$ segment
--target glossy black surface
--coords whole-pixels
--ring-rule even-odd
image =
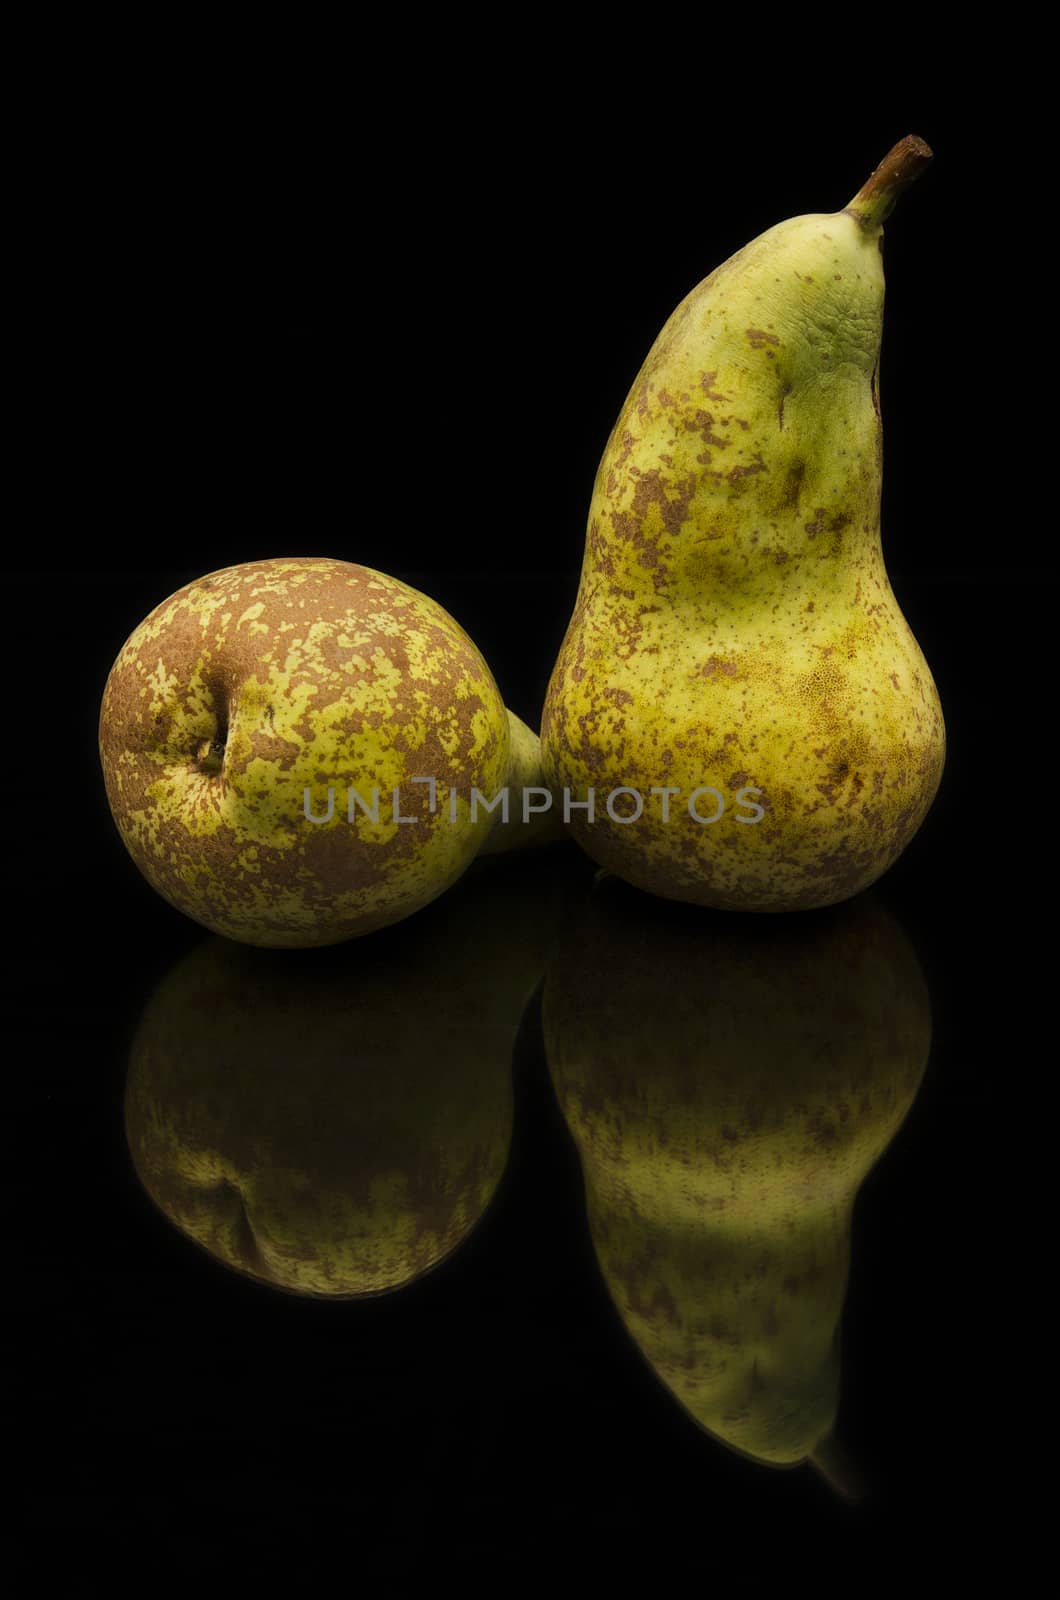
[[[353,247],[327,184],[281,162],[245,186],[196,181],[204,160],[159,137],[155,164],[126,147],[99,190],[71,181],[102,245],[72,314],[67,384],[51,415],[71,447],[42,490],[48,523],[69,530],[8,581],[20,603],[18,660],[34,669],[32,809],[13,846],[20,928],[7,959],[9,1065],[27,1080],[30,1115],[14,1132],[34,1168],[17,1227],[29,1249],[15,1292],[33,1347],[20,1377],[34,1416],[27,1475],[34,1529],[120,1545],[146,1535],[190,1569],[221,1543],[258,1551],[272,1539],[302,1552],[307,1575],[344,1569],[428,1575],[439,1561],[572,1555],[603,1572],[632,1557],[723,1572],[732,1585],[783,1578],[793,1562],[838,1575],[916,1566],[940,1577],[996,1546],[1002,1493],[996,1340],[1009,1226],[998,1206],[1019,1165],[1008,1137],[1017,951],[1010,937],[1010,869],[984,836],[984,817],[1016,802],[988,756],[1011,721],[1009,698],[983,643],[1018,606],[1023,578],[987,540],[989,507],[939,468],[965,439],[952,397],[971,372],[935,335],[959,313],[945,241],[970,192],[974,121],[929,126],[912,101],[797,159],[767,145],[711,168],[709,204],[660,218],[625,201],[653,180],[646,158],[626,166],[603,138],[548,157],[529,149],[499,187],[459,162],[477,147],[471,130],[426,153],[392,232],[382,226],[382,176],[357,191],[363,242]],[[193,576],[244,559],[295,553],[334,555],[387,570],[431,592],[477,640],[512,707],[534,723],[575,591],[592,473],[612,420],[660,324],[696,278],[783,215],[841,205],[895,138],[915,127],[938,147],[939,161],[888,228],[883,400],[886,441],[884,541],[895,589],[938,681],[951,743],[942,791],[922,831],[878,890],[916,948],[932,998],[931,1061],[907,1121],[861,1189],[854,1215],[838,1431],[868,1484],[864,1504],[851,1508],[806,1467],[781,1473],[732,1454],[700,1430],[660,1385],[617,1321],[591,1249],[579,1165],[547,1075],[538,991],[517,1028],[511,1154],[492,1205],[460,1248],[409,1287],[363,1302],[297,1298],[227,1269],[164,1218],[138,1182],[124,1136],[125,1073],[139,1020],[157,984],[205,935],[154,896],[126,857],[106,809],[94,746],[99,694],[115,651],[148,609]]]

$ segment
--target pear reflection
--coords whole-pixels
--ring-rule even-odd
[[[914,950],[899,924],[868,895],[828,911],[780,919],[732,918],[650,900],[613,879],[602,879],[567,932],[545,982],[544,1024],[551,1075],[583,1166],[590,1226],[598,1259],[621,1320],[657,1374],[692,1416],[717,1439],[760,1462],[783,1466],[811,1459],[834,1480],[843,1476],[832,1432],[839,1395],[839,1330],[848,1273],[851,1219],[857,1189],[896,1133],[915,1097],[928,1059],[931,1029],[928,993]]]
[[[126,1134],[136,1172],[152,1199],[176,1226],[226,1265],[284,1290],[319,1296],[359,1296],[394,1290],[433,1268],[463,1241],[489,1204],[506,1164],[512,1129],[511,1053],[523,1010],[543,971],[562,900],[562,864],[538,860],[484,864],[418,916],[364,940],[322,951],[271,951],[209,938],[171,971],[150,1000],[133,1043],[125,1100]]]

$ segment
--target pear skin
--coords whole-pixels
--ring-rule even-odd
[[[608,441],[595,481],[579,594],[547,691],[541,734],[546,782],[575,800],[570,829],[594,860],[652,894],[722,909],[780,912],[827,906],[851,897],[880,877],[906,848],[931,806],[943,769],[945,737],[939,698],[927,664],[891,589],[883,558],[880,525],[882,446],[878,377],[883,312],[882,223],[898,195],[931,158],[926,146],[911,136],[896,147],[851,203],[836,214],[799,216],[771,228],[712,273],[675,310],[649,354]],[[605,802],[620,787],[642,797],[617,796],[609,815]]]
[[[258,947],[326,946],[374,932],[418,911],[451,887],[487,845],[493,852],[533,842],[540,830],[522,823],[522,784],[541,787],[538,737],[506,708],[488,665],[467,633],[434,599],[387,575],[346,561],[303,557],[249,562],[205,575],[159,604],[127,639],[108,676],[100,710],[99,749],[108,800],[119,834],[144,877],[166,901],[213,932]],[[509,788],[510,822],[489,805]]]
[[[508,708],[509,738],[509,758],[507,778],[508,811],[496,810],[494,823],[479,853],[486,856],[532,846],[536,847],[559,842],[568,837],[560,810],[554,805],[555,797],[544,783],[539,736]]]
[[[617,1313],[648,1364],[691,1417],[718,1440],[766,1465],[790,1466],[816,1458],[839,1478],[834,1430],[840,1390],[840,1328],[849,1268],[851,1218],[859,1186],[893,1138],[913,1103],[926,1066],[931,1034],[929,997],[915,954],[901,927],[868,896],[811,918],[770,919],[715,917],[645,898],[609,877],[598,885],[562,941],[546,980],[542,1010],[550,1074],[582,1164],[592,1243]]]

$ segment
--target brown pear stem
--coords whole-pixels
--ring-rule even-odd
[[[930,147],[916,135],[909,135],[897,143],[878,166],[845,210],[867,231],[875,231],[879,229],[901,195],[929,164],[933,157]]]

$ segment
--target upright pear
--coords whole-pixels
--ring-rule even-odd
[[[944,721],[932,676],[891,589],[880,544],[881,432],[878,379],[884,288],[880,249],[883,222],[897,198],[932,156],[924,142],[910,136],[897,145],[847,207],[832,215],[804,215],[772,227],[711,274],[676,308],[647,358],[612,432],[597,473],[577,604],[550,681],[541,726],[546,781],[569,794],[571,827],[590,855],[628,881],[660,896],[719,908],[777,912],[821,907],[850,898],[882,875],[910,842],[935,797],[944,761]]]

